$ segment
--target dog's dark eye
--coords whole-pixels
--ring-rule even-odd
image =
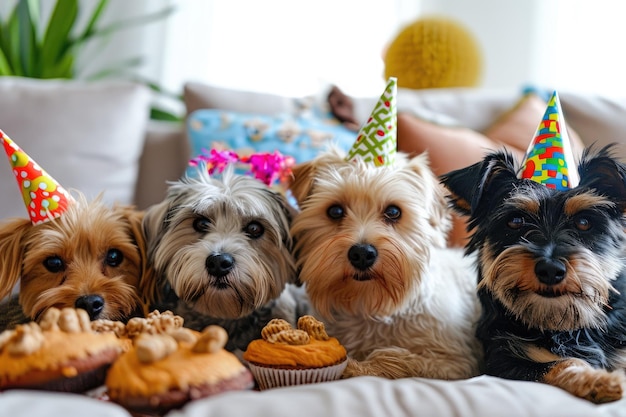
[[[400,219],[402,213],[399,207],[398,207],[394,205],[390,205],[385,209],[384,214],[386,220],[394,222]]]
[[[124,257],[121,251],[117,249],[111,249],[107,252],[105,260],[106,265],[113,267],[115,267],[119,266],[122,262]]]
[[[515,217],[510,218],[507,224],[509,228],[516,230],[521,228],[525,225],[525,221],[524,217],[519,216],[515,216]]]
[[[59,257],[57,256],[52,256],[47,258],[46,258],[43,263],[44,267],[50,272],[55,273],[65,270],[65,264],[63,260]]]
[[[245,226],[244,231],[250,238],[255,239],[256,239],[262,236],[264,232],[264,228],[259,222],[253,221],[251,222]]]
[[[338,205],[333,205],[328,208],[327,213],[328,217],[335,220],[340,219],[345,216],[344,215],[344,208]]]
[[[591,227],[592,225],[588,218],[582,217],[578,217],[574,219],[574,224],[576,228],[580,231],[588,231]]]
[[[202,233],[206,233],[209,229],[211,224],[210,220],[209,220],[205,218],[198,218],[194,220],[193,224],[193,228],[197,231]]]

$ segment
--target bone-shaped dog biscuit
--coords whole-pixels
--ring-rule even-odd
[[[215,325],[211,325],[204,329],[202,333],[194,345],[191,351],[198,353],[215,353],[223,349],[226,344],[228,337],[226,330],[219,326]]]
[[[265,340],[270,343],[279,343],[291,345],[304,345],[310,343],[310,338],[308,333],[302,330],[294,329],[287,329],[271,335]]]
[[[264,340],[268,340],[271,335],[281,332],[280,331],[292,329],[292,327],[286,320],[280,319],[272,319],[265,325],[261,332],[261,335]]]
[[[177,350],[178,346],[177,341],[172,336],[165,334],[141,334],[135,342],[136,354],[139,361],[143,363],[150,363],[155,362],[168,356]]]
[[[326,332],[324,323],[320,321],[309,315],[306,315],[299,318],[297,324],[298,329],[305,331],[308,335],[314,339],[321,340],[329,340],[329,336]]]

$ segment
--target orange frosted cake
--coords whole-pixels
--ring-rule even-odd
[[[302,317],[298,320],[297,329],[292,328],[287,321],[280,319],[273,319],[262,330],[262,339],[255,340],[250,343],[243,355],[244,360],[248,362],[250,368],[260,389],[266,389],[280,386],[295,385],[333,380],[340,378],[347,363],[347,355],[345,349],[336,338],[328,336],[323,323],[308,315]]]
[[[61,309],[51,308],[46,311],[40,323],[32,322],[18,326],[13,330],[6,330],[0,334],[0,389],[21,388],[29,388],[58,391],[83,392],[103,384],[108,366],[122,353],[123,344],[114,334],[106,333],[100,334],[92,331],[88,314],[84,310],[68,308]]]
[[[155,334],[140,334],[134,341],[132,348],[118,359],[109,370],[105,383],[111,400],[133,411],[142,412],[162,412],[179,407],[191,400],[231,390],[249,389],[253,387],[253,378],[248,370],[235,355],[223,349],[228,338],[226,331],[218,326],[209,326],[201,333],[185,328],[179,328],[165,333]]]

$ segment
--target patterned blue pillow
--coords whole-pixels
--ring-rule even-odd
[[[347,152],[356,139],[357,133],[346,128],[335,119],[319,113],[307,113],[296,115],[287,114],[274,116],[243,113],[213,109],[200,109],[190,114],[187,120],[187,125],[192,157],[208,153],[210,149],[231,150],[242,156],[263,152],[273,153],[277,151],[284,155],[293,157],[296,163],[311,160],[331,142]]]

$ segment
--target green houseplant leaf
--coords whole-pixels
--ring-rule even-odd
[[[19,23],[17,30],[19,34],[19,50],[20,62],[24,75],[29,76],[36,76],[39,68],[37,60],[38,55],[38,51],[36,27],[36,21],[39,17],[39,8],[37,0],[26,0],[18,2],[16,15]]]
[[[95,74],[85,77],[77,72],[76,62],[82,46],[99,37],[103,37],[122,30],[164,19],[175,11],[175,7],[166,7],[156,12],[115,22],[103,27],[99,26],[103,14],[110,0],[98,0],[83,28],[77,27],[81,9],[79,0],[56,0],[50,16],[47,22],[42,21],[40,12],[41,0],[18,0],[6,19],[0,16],[0,76],[21,76],[35,78],[58,78],[69,79],[84,78],[91,80],[123,75],[128,78],[128,70],[139,66],[143,60],[139,57],[129,59],[112,64],[109,68],[99,69]],[[163,120],[183,120],[180,116],[154,109],[152,117]],[[156,93],[162,93],[162,89],[154,88],[156,84],[142,81]],[[135,81],[140,79],[131,76]]]
[[[48,23],[42,42],[41,62],[40,63],[42,70],[42,78],[71,78],[74,74],[66,72],[69,61],[64,55],[68,54],[72,45],[71,38],[71,31],[75,24],[78,13],[78,0],[59,0],[56,4]],[[55,73],[52,69],[61,70],[61,72]]]

